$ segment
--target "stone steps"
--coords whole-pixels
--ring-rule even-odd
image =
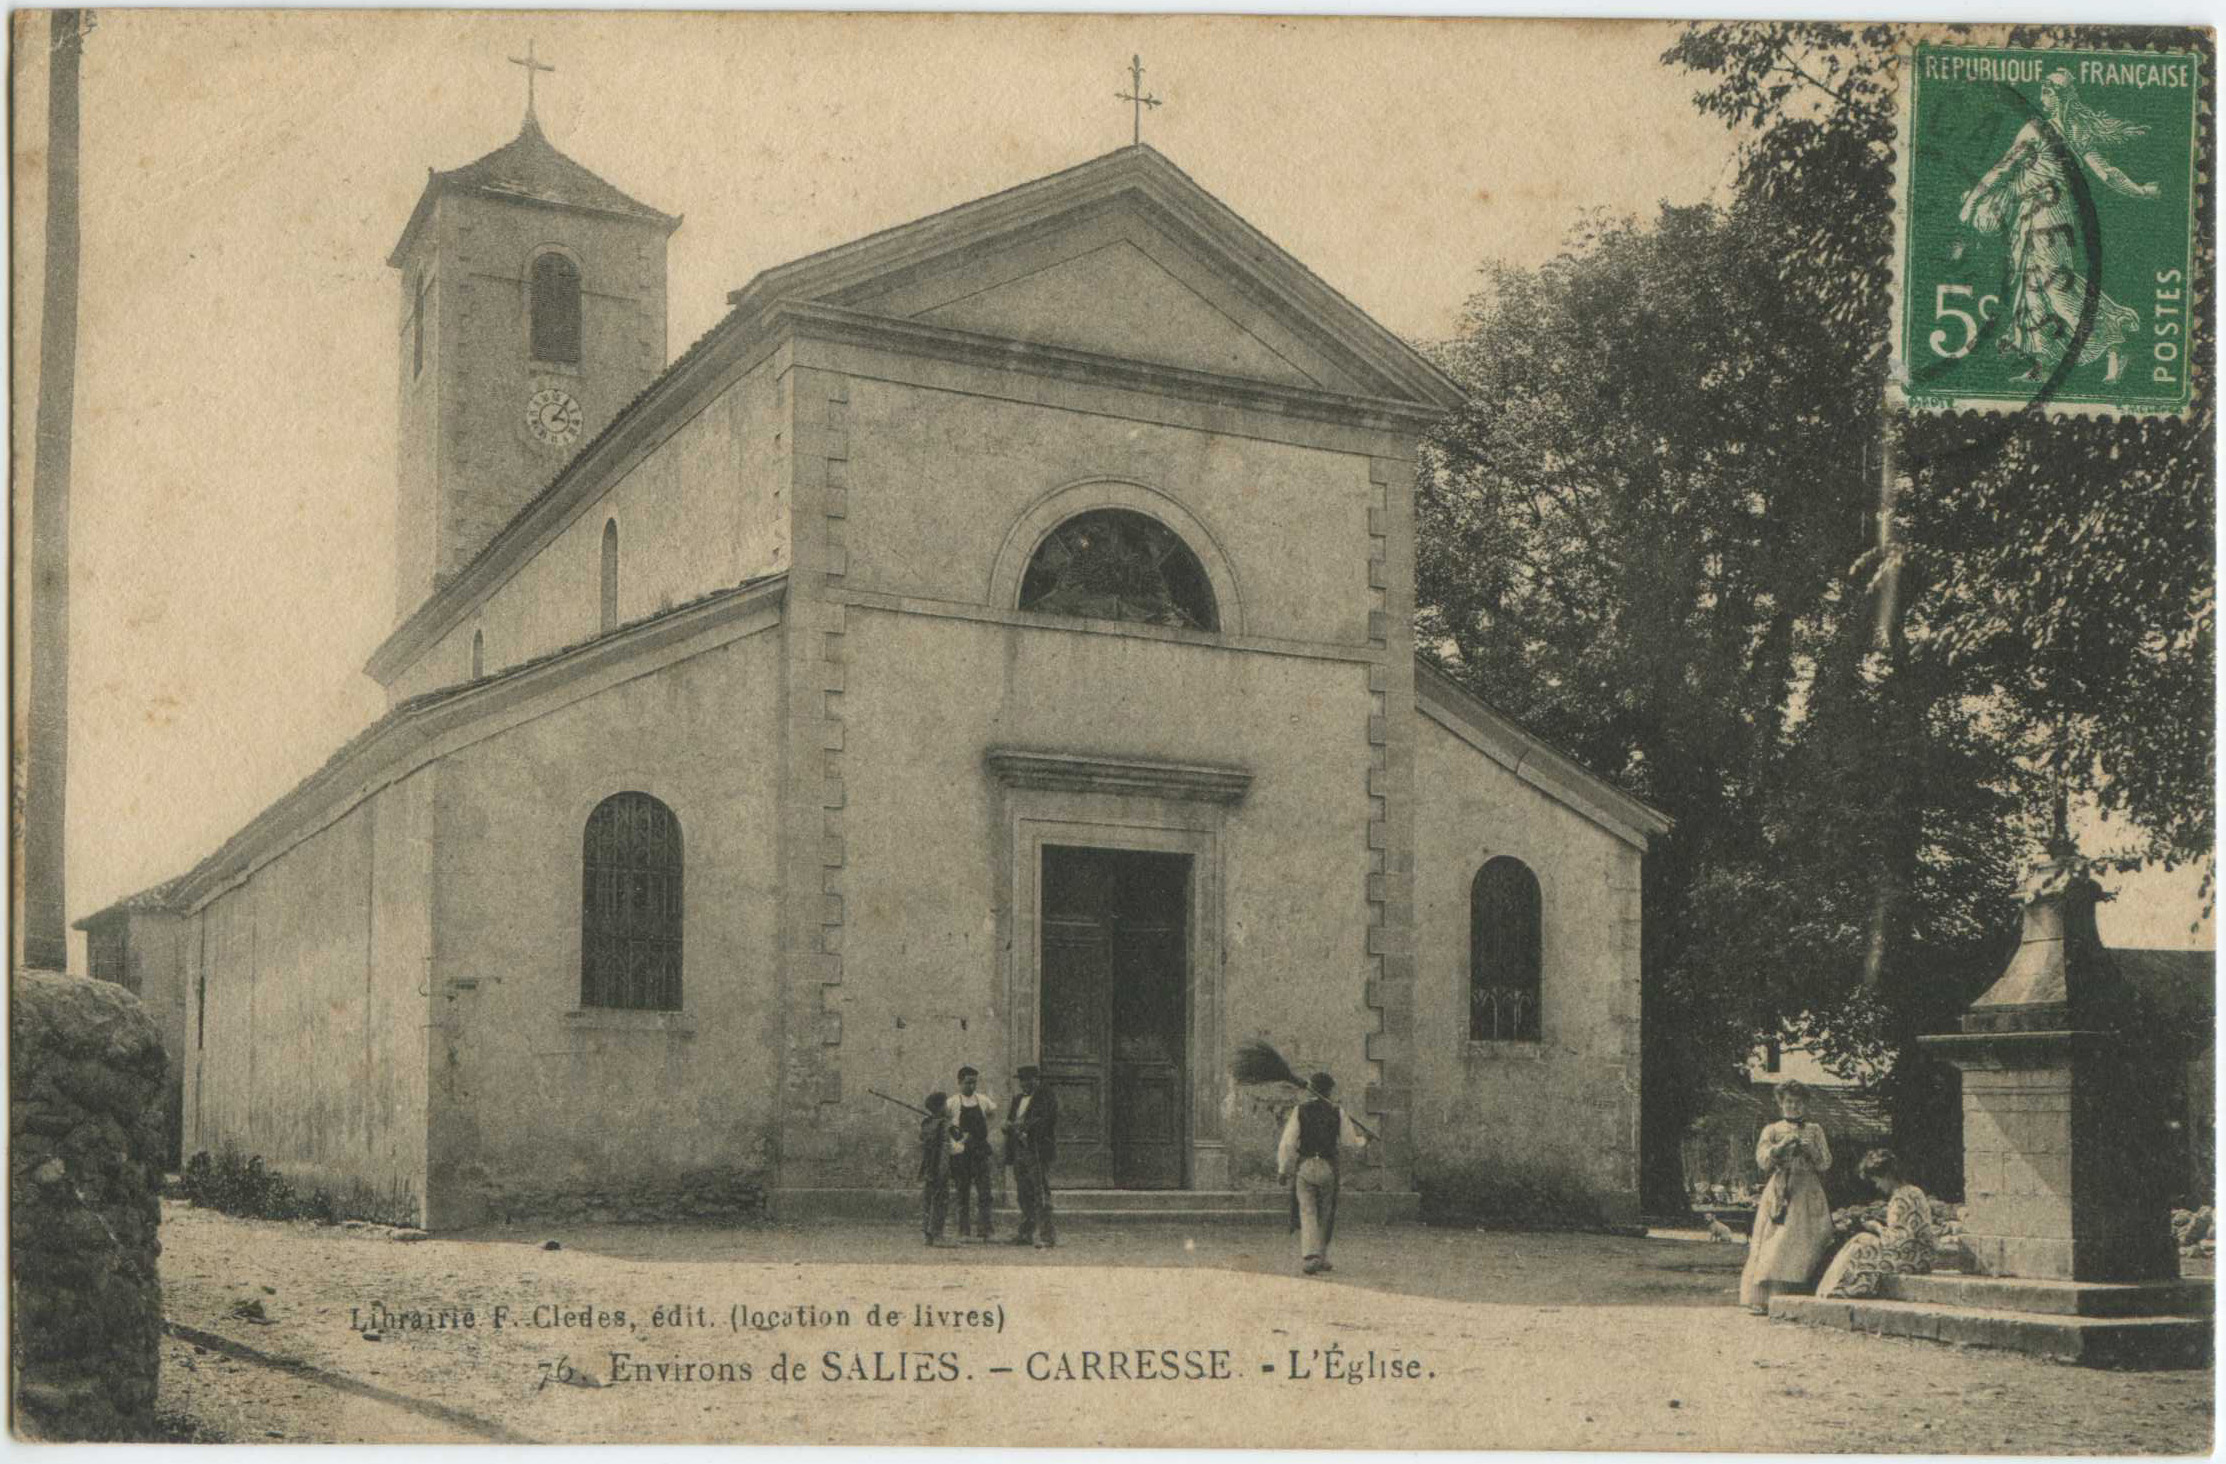
[[[1770,1317],[1851,1331],[2012,1350],[2062,1362],[2095,1367],[2180,1368],[2208,1366],[2212,1353],[2212,1325],[2208,1316],[2094,1316],[2061,1311],[2033,1311],[1921,1301],[1776,1296],[1770,1303]]]
[[[2109,1283],[1937,1273],[1884,1277],[1883,1299],[1948,1306],[2084,1317],[2207,1316],[2214,1311],[2214,1286],[2210,1279],[2183,1279],[2175,1282]]]

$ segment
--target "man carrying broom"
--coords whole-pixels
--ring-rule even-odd
[[[1328,1072],[1317,1072],[1303,1085],[1278,1053],[1265,1042],[1251,1041],[1239,1047],[1234,1074],[1241,1084],[1274,1083],[1304,1090],[1306,1097],[1288,1113],[1277,1155],[1278,1177],[1292,1183],[1297,1212],[1303,1273],[1315,1274],[1332,1270],[1327,1254],[1333,1231],[1338,1190],[1340,1149],[1362,1149],[1373,1135],[1333,1101],[1334,1081]]]
[[[1278,1177],[1293,1182],[1299,1215],[1302,1271],[1308,1275],[1332,1270],[1327,1254],[1333,1232],[1339,1184],[1339,1148],[1362,1148],[1367,1140],[1332,1098],[1335,1084],[1329,1072],[1316,1072],[1308,1082],[1310,1096],[1290,1110],[1278,1149]]]

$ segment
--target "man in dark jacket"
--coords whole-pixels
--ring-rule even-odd
[[[1041,1084],[1039,1068],[1025,1064],[1015,1073],[1021,1090],[1005,1123],[1006,1161],[1014,1169],[1015,1187],[1022,1216],[1013,1244],[1031,1244],[1038,1248],[1051,1248],[1056,1242],[1049,1173],[1056,1160],[1057,1104],[1052,1091]]]

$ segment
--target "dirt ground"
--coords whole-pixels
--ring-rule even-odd
[[[2213,1431],[2211,1372],[2105,1373],[1920,1342],[1853,1336],[1757,1319],[1731,1305],[1742,1249],[1689,1235],[1632,1238],[1373,1226],[1341,1230],[1328,1276],[1296,1276],[1288,1238],[1274,1226],[1074,1228],[1052,1252],[981,1246],[927,1251],[907,1228],[867,1225],[729,1230],[647,1227],[525,1228],[401,1243],[384,1231],[236,1220],[166,1201],[163,1267],[168,1316],[162,1406],[175,1427],[199,1439],[361,1442],[503,1441],[1202,1446],[2131,1454],[2208,1452]]]

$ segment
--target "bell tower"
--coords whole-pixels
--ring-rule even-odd
[[[633,199],[552,146],[537,121],[531,89],[534,72],[550,70],[528,50],[528,107],[516,139],[471,163],[430,177],[387,263],[399,272],[398,387],[397,621],[406,618],[459,572],[666,364],[667,240],[682,221]]]

